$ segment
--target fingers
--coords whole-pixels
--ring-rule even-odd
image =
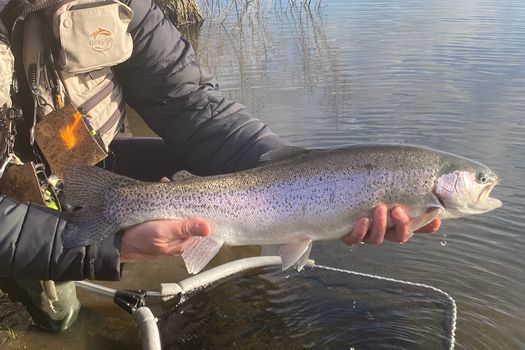
[[[343,240],[346,244],[351,245],[356,244],[362,241],[366,234],[368,230],[369,226],[369,221],[370,221],[367,217],[363,217],[359,219],[358,219],[349,235],[343,237]]]
[[[366,217],[359,218],[349,235],[345,236],[343,240],[346,244],[351,245],[363,242],[373,244],[379,244],[383,243],[386,230],[388,209],[387,209],[386,205],[378,205],[373,212],[373,218],[371,222],[372,227],[370,229],[370,220]]]
[[[408,241],[412,234],[409,230],[409,225],[410,219],[406,213],[402,208],[398,207],[394,207],[391,212],[391,217],[394,227],[386,231],[384,238],[391,241],[403,243]]]
[[[402,207],[395,207],[391,210],[390,215],[392,221],[393,227],[387,229],[388,217],[388,210],[386,205],[378,205],[373,211],[370,230],[369,231],[370,220],[365,217],[360,218],[355,224],[350,234],[342,239],[346,244],[351,245],[361,242],[372,244],[381,244],[386,240],[403,243],[408,241],[413,233],[409,231],[410,218]],[[435,220],[415,232],[433,233],[438,230],[441,224],[440,218]]]
[[[166,255],[178,255],[182,253],[184,249],[191,241],[191,237],[196,236],[207,236],[210,234],[211,228],[208,222],[202,219],[188,219],[178,222],[174,222],[174,226],[171,229],[172,239],[168,238],[161,247],[162,251],[161,254]]]
[[[379,205],[374,209],[373,213],[373,217],[372,226],[370,232],[363,241],[370,244],[381,244],[383,243],[387,225],[387,220],[388,210],[385,205]]]
[[[184,240],[176,240],[170,241],[165,244],[162,249],[162,255],[179,255],[183,252],[185,247],[191,242],[189,238]]]
[[[161,247],[162,251],[161,254],[166,255],[178,255],[182,253],[187,244],[189,244],[192,236],[207,236],[211,233],[211,228],[208,222],[202,219],[189,219],[173,223],[175,224],[171,229],[172,238],[167,240]]]
[[[207,236],[210,234],[211,228],[208,222],[202,219],[189,219],[181,221],[176,221],[175,226],[172,232],[176,234],[179,239],[182,237],[185,238],[193,236]]]
[[[130,227],[124,230],[121,241],[121,258],[125,260],[138,260],[149,256],[170,255],[179,254],[183,251],[185,246],[191,242],[191,236],[208,236],[211,232],[211,226],[206,220],[197,218],[192,219],[176,220],[162,220],[150,221]]]

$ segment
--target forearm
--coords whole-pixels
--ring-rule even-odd
[[[179,108],[163,105],[152,106],[148,109],[144,109],[141,113],[154,113],[158,118],[145,118],[154,131],[163,138],[178,160],[190,171],[200,175],[209,175],[242,170],[257,166],[261,155],[269,151],[289,144],[275,135],[265,124],[253,116],[245,107],[218,94],[218,90],[200,90],[186,96],[188,103],[195,103],[196,105]]]
[[[215,80],[197,64],[192,47],[154,4],[144,0],[144,2],[129,2],[134,11],[134,18],[130,26],[134,47],[131,58],[117,67],[116,72],[123,87],[127,102],[140,114],[151,128],[166,141],[167,145],[173,150],[175,161],[182,162],[190,171],[200,174],[213,174],[246,169],[257,165],[259,156],[268,151],[289,144],[271,132],[265,124],[253,116],[243,105],[222,96]]]
[[[81,280],[86,278],[95,279],[116,280],[120,278],[120,270],[119,253],[120,239],[119,235],[112,236],[92,246],[69,249],[63,249],[61,237],[66,227],[68,215],[51,209],[31,204],[20,204],[7,197],[0,196],[0,277],[5,277],[21,279],[35,279],[60,281],[65,280]]]

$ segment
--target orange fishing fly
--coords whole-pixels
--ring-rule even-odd
[[[77,145],[78,141],[77,137],[75,132],[80,124],[82,116],[79,112],[75,112],[73,116],[73,122],[65,126],[59,130],[60,137],[65,146],[67,150],[71,150]]]

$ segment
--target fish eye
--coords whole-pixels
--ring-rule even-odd
[[[480,173],[482,172],[478,173],[477,178],[478,182],[482,184],[487,183],[489,179],[488,175],[484,173]]]

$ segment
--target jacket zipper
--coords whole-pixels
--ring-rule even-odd
[[[31,7],[22,11],[13,23],[12,28],[11,34],[13,34],[16,26],[19,21],[23,21],[27,15],[33,12],[36,12],[50,7],[55,6],[63,2],[67,2],[64,0],[54,0],[49,2],[38,5],[34,7]]]
[[[97,131],[97,132],[100,136],[104,134],[110,130],[125,112],[125,104],[123,100],[118,106],[116,110],[111,116]]]
[[[115,86],[115,82],[111,79],[104,87],[83,103],[77,107],[78,111],[83,115],[87,115],[91,110],[93,108],[97,105],[112,92]]]

